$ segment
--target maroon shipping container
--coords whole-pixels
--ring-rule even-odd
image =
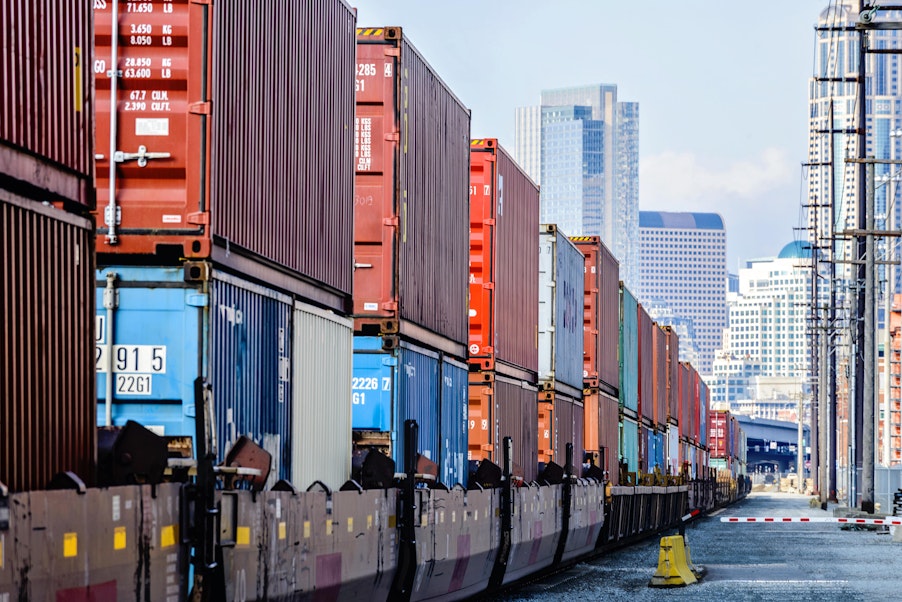
[[[653,374],[654,420],[655,425],[662,429],[666,428],[668,413],[667,376],[668,365],[667,338],[665,331],[658,324],[653,324]]]
[[[535,480],[537,476],[538,435],[537,388],[534,384],[491,373],[469,373],[469,460],[488,459],[501,467],[503,460],[503,439],[509,435],[512,439],[512,458],[516,468],[527,482]]]
[[[354,242],[354,301],[355,329],[361,332],[404,334],[460,357],[466,357],[468,332],[470,113],[396,27],[357,29],[357,103],[355,127],[355,162],[356,172]]]
[[[0,164],[6,187],[29,197],[68,202],[90,207],[94,198],[91,180],[94,170],[93,150],[92,55],[92,22],[91,5],[87,2],[61,2],[57,0],[10,0],[1,9],[3,38],[0,58]]]
[[[667,355],[667,409],[668,421],[674,424],[678,424],[680,414],[679,397],[680,393],[679,388],[679,376],[680,372],[679,357],[679,345],[678,336],[671,326],[665,326],[664,331],[666,335]]]
[[[146,2],[134,12],[132,4],[121,4],[115,29],[113,25],[114,2],[95,2],[97,129],[97,194],[98,252],[212,260],[336,310],[349,312],[353,264],[353,154],[355,14],[342,0],[311,0],[303,2],[257,3],[196,3]],[[122,77],[111,79],[106,73],[115,65]],[[113,31],[118,41],[117,58],[113,58]]]
[[[589,388],[598,388],[612,395],[618,395],[620,386],[619,379],[620,375],[618,353],[618,344],[620,323],[619,274],[619,263],[598,236],[578,236],[570,238],[585,257],[584,341],[584,387]]]
[[[0,294],[0,402],[0,480],[13,491],[44,489],[55,473],[72,470],[90,484],[95,458],[96,432],[96,410],[94,348],[94,282],[93,225],[89,220],[0,190],[0,256],[3,260]]]
[[[695,388],[691,380],[690,364],[683,362],[679,362],[679,394],[678,398],[680,435],[683,438],[688,438],[691,432],[690,415],[689,417],[691,400],[690,392]]]
[[[709,419],[709,429],[708,446],[711,458],[724,458],[728,457],[730,453],[729,444],[731,440],[731,434],[729,431],[732,427],[729,412],[723,411],[715,411],[710,414]]]
[[[615,485],[619,484],[619,455],[620,451],[619,400],[615,397],[602,393],[597,393],[598,400],[599,440],[598,447],[600,453],[603,457],[600,464],[608,474],[608,479]]]
[[[656,400],[653,386],[655,369],[654,360],[654,331],[656,327],[648,314],[640,303],[638,307],[638,351],[639,359],[638,363],[639,371],[638,387],[639,409],[640,416],[650,423],[654,423]]]
[[[552,461],[561,466],[566,466],[566,445],[570,442],[573,446],[573,466],[578,467],[584,458],[584,408],[582,402],[559,392],[551,391],[538,391],[538,461],[546,463]]]
[[[536,333],[538,329],[538,305],[525,303],[523,299],[538,299],[538,273],[539,239],[535,234],[539,227],[539,189],[499,145],[496,139],[471,140],[470,167],[470,209],[469,360],[471,365],[481,370],[493,370],[535,382],[538,370],[538,353]]]

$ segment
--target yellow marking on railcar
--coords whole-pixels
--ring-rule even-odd
[[[333,531],[333,524],[331,520],[326,520],[325,526],[326,534],[326,535],[331,536]]]
[[[278,539],[282,540],[286,539],[287,535],[287,525],[285,521],[278,522]]]
[[[249,545],[250,541],[250,528],[246,526],[238,526],[236,532],[236,545]]]
[[[168,547],[174,545],[176,541],[175,532],[175,525],[169,525],[163,527],[161,531],[161,547]]]
[[[114,540],[113,544],[114,550],[121,550],[126,548],[127,542],[127,536],[126,527],[122,526],[119,526],[114,528]]]
[[[69,532],[64,534],[63,541],[63,556],[67,558],[77,556],[78,540],[77,532]]]
[[[304,521],[303,528],[303,535],[305,539],[310,538],[311,534],[311,525],[310,521]]]
[[[367,530],[371,530],[373,523],[373,515],[367,515]]]
[[[353,531],[354,520],[352,516],[347,519],[347,529],[348,533],[352,533]]]

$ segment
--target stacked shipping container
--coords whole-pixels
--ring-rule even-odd
[[[471,370],[469,404],[469,459],[474,462],[486,459],[500,465],[502,461],[502,441],[505,436],[512,437],[514,461],[523,477],[535,479],[539,439],[547,430],[539,429],[537,398],[538,348],[537,343],[538,305],[527,301],[539,297],[539,190],[531,180],[494,139],[471,140],[470,165],[470,257],[469,364]]]
[[[86,214],[94,204],[92,155],[94,126],[91,84],[92,22],[89,4],[42,0],[8,3],[4,8],[4,33],[0,85],[0,201],[0,255],[5,263],[0,283],[0,410],[0,479],[12,492],[43,489],[58,472],[73,471],[89,484],[93,476],[96,435],[94,382],[91,373],[94,302],[91,290],[94,269],[93,224]]]
[[[288,6],[165,4],[164,9],[118,13],[119,3],[95,3],[95,80],[98,122],[97,193],[102,202],[95,213],[99,229],[97,385],[102,394],[98,415],[119,426],[132,417],[170,436],[195,435],[193,378],[202,377],[211,385],[220,459],[239,435],[246,435],[273,454],[272,478],[286,477],[304,488],[316,479],[338,488],[348,477],[351,457],[349,404],[323,405],[322,399],[351,399],[351,305],[353,229],[354,12],[339,0],[316,0]],[[269,32],[267,44],[250,43],[263,30]],[[258,94],[267,85],[279,86],[279,94]]]
[[[394,458],[398,471],[406,464],[401,446],[404,421],[414,419],[419,425],[418,452],[440,465],[439,479],[448,486],[466,482],[467,422],[467,299],[469,216],[468,200],[470,114],[397,27],[357,29],[354,221],[354,342],[353,415],[354,438],[358,447],[376,447]],[[519,348],[511,339],[511,359],[516,359]]]

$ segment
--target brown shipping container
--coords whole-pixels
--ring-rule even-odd
[[[638,389],[639,399],[639,413],[648,422],[654,423],[656,399],[654,395],[653,383],[655,370],[653,345],[654,339],[653,331],[656,327],[643,306],[638,305],[638,321],[639,383]]]
[[[154,254],[190,258],[208,258],[341,311],[349,310],[353,263],[353,153],[355,14],[342,0],[311,0],[303,2],[247,3],[144,3],[145,11],[119,13],[116,99],[107,72],[112,66],[113,2],[95,3],[96,42],[97,152],[98,252],[122,254]],[[110,230],[110,158],[119,152],[115,166],[116,224],[114,245]],[[115,124],[115,145],[111,149],[110,132]]]
[[[0,146],[1,184],[8,189],[42,200],[58,200],[88,206],[93,205],[94,193],[90,183],[94,168],[93,152],[92,55],[92,16],[90,2],[62,2],[58,0],[8,0],[0,10],[3,40],[0,56]]]
[[[585,257],[584,348],[584,386],[588,388],[598,387],[613,395],[618,395],[620,374],[618,357],[619,319],[619,263],[598,236],[579,236],[570,238]]]
[[[573,443],[573,466],[578,468],[584,457],[584,408],[582,403],[561,393],[552,391],[538,391],[538,462],[552,461],[561,466],[566,466],[566,443]]]
[[[620,431],[619,422],[619,399],[599,392],[598,396],[599,444],[600,453],[603,457],[599,464],[608,474],[609,481],[614,484],[619,484],[619,455],[620,451],[619,444]]]
[[[470,167],[470,268],[469,351],[470,363],[482,370],[494,370],[534,381],[538,371],[537,331],[538,327],[538,304],[523,303],[525,299],[538,299],[538,272],[539,238],[535,235],[539,227],[539,189],[494,139],[471,140]]]
[[[521,473],[527,483],[537,478],[537,422],[537,387],[532,384],[491,373],[469,373],[469,443],[468,460],[488,459],[501,467],[503,460],[502,440],[509,435],[512,439],[514,471]]]
[[[354,300],[355,330],[376,329],[381,333],[400,332],[461,357],[466,357],[468,328],[470,113],[396,27],[358,29],[357,58],[357,108],[355,124],[355,159],[356,177],[354,225]]]
[[[671,326],[665,326],[664,330],[666,334],[667,348],[667,390],[668,420],[674,424],[678,424],[679,419],[679,343],[678,336]]]
[[[653,374],[653,395],[655,400],[654,423],[662,427],[666,426],[668,414],[667,375],[668,363],[666,333],[659,325],[653,324],[653,363],[654,367]]]
[[[691,386],[691,375],[689,363],[679,362],[679,418],[680,434],[682,438],[688,438],[690,431],[690,413],[689,408],[691,401],[690,392],[694,387]]]
[[[0,323],[0,446],[0,480],[13,491],[44,489],[55,473],[72,470],[90,485],[95,457],[96,433],[96,412],[94,348],[95,333],[93,227],[89,220],[0,190],[0,255],[3,259],[0,297],[2,316]]]

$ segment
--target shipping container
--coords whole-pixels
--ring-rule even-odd
[[[93,225],[89,220],[0,190],[0,255],[4,259],[0,282],[0,357],[0,481],[12,491],[42,490],[57,472],[73,471],[88,483],[92,482],[96,443],[95,384],[91,374],[93,318],[94,314],[93,278],[94,272]]]
[[[382,337],[354,336],[352,419],[355,440],[358,446],[376,445],[393,458],[400,473],[405,465],[403,428],[406,420],[415,420],[418,424],[418,453],[439,465],[441,482],[450,487],[456,483],[466,484],[466,433],[468,382],[466,365],[434,350],[401,341],[396,349],[384,350]]]
[[[566,465],[566,444],[573,444],[572,466],[577,467],[582,461],[584,453],[584,407],[581,401],[560,393],[540,390],[538,394],[538,462],[543,463],[554,462],[562,467]]]
[[[691,439],[692,427],[691,412],[690,408],[694,408],[694,398],[695,384],[693,376],[694,374],[689,364],[684,362],[679,362],[679,423],[681,436],[685,439]]]
[[[711,414],[711,421],[708,440],[710,453],[712,458],[725,458],[730,456],[732,451],[730,445],[733,439],[732,432],[732,426],[729,412],[723,411],[716,411]]]
[[[468,337],[470,114],[397,27],[357,29],[357,83],[355,128],[354,275],[354,300],[355,330],[368,334],[398,333],[459,357],[466,358]]]
[[[293,319],[293,350],[291,432],[292,443],[291,448],[292,481],[302,489],[319,480],[333,487],[344,483],[351,473],[352,426],[351,407],[346,401],[352,399],[352,332],[353,322],[349,319],[295,300]]]
[[[527,482],[537,479],[538,436],[537,387],[533,384],[488,372],[476,373],[472,371],[469,375],[469,424],[468,441],[469,445],[468,460],[473,461],[487,459],[501,467],[503,460],[502,444],[504,437],[512,437],[512,457],[516,472]]]
[[[620,322],[619,345],[620,393],[619,397],[621,407],[637,415],[639,410],[638,403],[639,371],[638,334],[638,303],[632,293],[621,283],[620,290]]]
[[[639,413],[647,422],[654,423],[657,400],[653,386],[655,373],[654,354],[654,331],[656,327],[643,306],[639,303],[637,311],[638,345],[638,381]]]
[[[620,318],[619,281],[619,263],[598,236],[578,236],[570,238],[585,256],[584,277],[584,386],[588,388],[599,388],[612,395],[617,395],[619,391],[618,339]]]
[[[615,485],[619,483],[619,469],[618,465],[620,452],[619,440],[620,436],[619,413],[619,400],[615,397],[602,393],[597,393],[599,413],[599,437],[598,448],[601,459],[599,463],[608,474],[609,481]]]
[[[574,397],[578,396],[582,389],[583,379],[583,325],[584,257],[575,245],[553,224],[540,225],[539,249],[539,327],[538,336],[539,358],[539,379],[543,386],[557,389]],[[562,390],[560,384],[569,389]]]
[[[97,120],[97,248],[99,253],[211,259],[241,274],[253,269],[267,274],[265,282],[341,312],[349,309],[353,264],[353,161],[355,14],[342,0],[312,0],[307,2],[274,4],[144,3],[141,10],[116,10],[134,7],[113,2],[95,2],[95,77]],[[115,57],[112,41],[115,33],[118,43]]]
[[[653,334],[653,365],[652,378],[654,405],[654,412],[653,421],[658,428],[665,428],[668,416],[668,402],[667,375],[668,363],[666,334],[658,324],[654,324],[652,328]]]
[[[663,433],[659,432],[652,428],[643,425],[641,427],[643,450],[641,461],[643,471],[653,473],[656,469],[663,474],[666,474],[665,457],[665,438]]]
[[[671,326],[665,326],[664,329],[666,335],[667,355],[667,388],[668,420],[674,424],[679,424],[679,415],[680,384],[679,376],[680,372],[679,361],[679,341],[678,336]]]
[[[620,460],[621,464],[626,464],[626,468],[628,472],[638,472],[641,468],[641,461],[639,451],[639,424],[634,420],[621,415],[620,424]]]
[[[494,139],[471,140],[470,167],[470,198],[469,363],[480,370],[494,370],[534,381],[538,370],[538,353],[536,335],[538,328],[538,306],[523,302],[527,299],[538,299],[538,275],[539,241],[534,234],[539,228],[539,189]]]
[[[703,447],[707,447],[707,427],[710,403],[710,390],[700,375],[698,379],[699,387],[699,410],[698,425],[696,430],[698,438],[699,445]]]
[[[0,161],[5,187],[25,197],[61,202],[75,209],[93,206],[94,194],[93,188],[94,160],[93,156],[94,114],[92,78],[97,67],[92,59],[93,36],[91,6],[86,2],[60,2],[56,0],[20,1],[4,3],[2,22],[4,34],[0,62]]]
[[[98,423],[105,426],[108,397],[112,425],[122,425],[130,418],[165,436],[194,436],[197,411],[194,390],[195,379],[202,376],[211,385],[218,451],[221,460],[241,434],[250,438],[273,455],[270,482],[283,478],[305,487],[312,481],[308,463],[317,462],[315,478],[337,488],[347,479],[350,462],[349,410],[334,406],[317,426],[316,440],[309,440],[310,424],[323,414],[312,406],[342,391],[350,399],[350,371],[350,321],[295,300],[289,295],[211,268],[208,263],[192,262],[178,267],[108,266],[97,272],[97,357]],[[326,439],[336,446],[327,457],[320,445]],[[115,307],[105,308],[104,299],[116,299]],[[295,468],[295,458],[303,463]]]
[[[665,442],[666,458],[667,465],[670,470],[670,474],[676,475],[680,473],[680,461],[679,438],[679,433],[678,426],[673,424],[668,424],[666,430]]]

